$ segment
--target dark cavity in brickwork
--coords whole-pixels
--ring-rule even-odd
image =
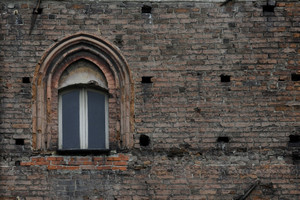
[[[18,16],[16,19],[16,24],[18,25],[22,25],[23,24],[23,20],[22,20],[21,16]]]
[[[36,8],[38,9],[34,8],[32,14],[42,14],[43,8]]]
[[[291,77],[292,81],[300,81],[300,74],[291,74]]]
[[[273,5],[266,5],[264,6],[263,7],[263,12],[274,12],[274,10],[275,6]]]
[[[228,44],[230,40],[228,39],[223,39],[223,43],[226,44]]]
[[[22,79],[22,83],[30,83],[30,78],[28,77],[23,77]]]
[[[118,47],[122,47],[123,46],[123,42],[122,35],[116,35],[114,42]]]
[[[143,77],[142,78],[141,84],[142,83],[154,83],[152,81],[152,77],[150,76],[145,76]]]
[[[231,22],[227,24],[229,25],[228,26],[231,28],[235,28],[236,27],[236,23]]]
[[[223,6],[232,1],[233,0],[227,0],[223,2],[220,6]]]
[[[24,145],[24,139],[15,139],[15,144],[18,145]]]
[[[20,166],[21,162],[22,161],[15,161],[15,166]]]
[[[266,16],[272,16],[276,13],[274,13],[275,4],[266,4],[268,5],[264,5],[263,8],[263,15]]]
[[[57,17],[55,15],[51,14],[49,15],[49,19],[55,19]]]
[[[139,139],[139,142],[141,146],[149,146],[150,142],[150,140],[149,136],[142,134]]]
[[[195,110],[194,111],[198,113],[202,112],[201,111],[201,108],[197,107],[193,109]]]
[[[228,143],[229,141],[229,137],[218,137],[217,142],[220,143]]]
[[[186,90],[186,88],[184,87],[179,87],[179,91],[180,93],[184,93]]]
[[[300,135],[290,135],[289,138],[290,139],[289,142],[289,146],[293,146],[296,147],[294,146],[300,147]]]
[[[230,82],[230,78],[232,78],[228,75],[221,75],[220,78],[221,78],[221,82]]]
[[[297,151],[292,153],[292,158],[294,166],[295,165],[300,165],[300,154],[299,150]],[[299,168],[298,170],[300,170]]]
[[[264,196],[265,195],[273,195],[275,191],[274,186],[272,182],[269,183],[261,184],[261,186],[260,186],[262,190]]]
[[[150,6],[144,5],[142,8],[142,13],[147,13],[151,14],[152,10],[152,7]]]

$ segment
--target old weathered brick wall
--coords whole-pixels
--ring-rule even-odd
[[[273,8],[264,0],[243,1],[237,0],[221,5],[221,1],[163,1],[159,2],[133,1],[105,1],[101,0],[55,1],[43,0],[41,4],[42,12],[38,16],[30,36],[32,12],[37,2],[25,0],[1,0],[0,5],[0,86],[1,106],[0,143],[1,158],[0,199],[184,199],[239,199],[253,184],[258,183],[247,199],[276,199],[287,200],[300,198],[300,135],[300,2],[296,0],[278,0]],[[43,153],[32,149],[32,82],[36,66],[47,49],[63,38],[81,32],[100,36],[115,44],[128,62],[134,83],[134,147],[126,150],[113,149],[108,155],[59,155],[54,151]],[[152,13],[142,13],[143,6],[146,11]]]

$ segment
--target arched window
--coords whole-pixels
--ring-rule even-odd
[[[117,48],[102,38],[83,33],[79,33],[65,38],[53,45],[43,56],[36,69],[33,81],[33,149],[40,151],[71,150],[78,150],[89,149],[87,150],[127,149],[133,147],[133,139],[132,135],[133,129],[133,84],[128,64]]]
[[[59,82],[59,113],[59,150],[105,150],[109,149],[108,106],[108,88],[106,79],[102,72],[95,66],[91,63],[83,60],[80,60],[71,64],[63,73]]]

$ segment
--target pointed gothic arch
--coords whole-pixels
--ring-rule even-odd
[[[109,130],[111,132],[110,136],[116,148],[130,148],[133,144],[133,116],[134,112],[133,97],[133,92],[134,88],[129,66],[125,59],[116,47],[101,37],[83,33],[79,33],[64,38],[60,41],[56,43],[46,51],[37,65],[33,80],[33,87],[32,91],[33,95],[32,113],[33,121],[32,132],[33,130],[33,146],[34,150],[49,151],[57,149],[57,120],[57,105],[58,83],[63,72],[73,63],[80,60],[92,63],[102,71],[108,83],[108,88],[111,104],[110,108],[112,112],[111,126]]]

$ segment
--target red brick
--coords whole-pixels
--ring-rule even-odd
[[[71,8],[76,9],[84,9],[85,7],[85,5],[80,4],[82,5],[79,4],[75,4],[71,6],[73,7]]]
[[[62,157],[47,157],[46,160],[49,161],[62,161],[65,159]]]
[[[20,165],[23,166],[28,166],[35,165],[35,163],[31,162],[21,162]]]
[[[114,167],[115,166],[119,166],[128,165],[128,162],[120,161],[116,162],[113,162]]]
[[[300,38],[300,33],[294,33],[293,36],[295,38]]]
[[[177,13],[188,13],[189,11],[189,9],[181,8],[177,8],[179,9],[175,9],[174,12]]]
[[[119,157],[109,157],[108,156],[107,161],[120,161],[122,159]]]
[[[113,168],[110,166],[97,166],[96,169],[99,170],[110,170]]]
[[[117,167],[113,167],[110,169],[115,170],[126,171],[127,169],[128,168],[124,166],[121,166]]]
[[[129,156],[124,154],[119,154],[119,158],[123,161],[128,161],[129,160]]]

